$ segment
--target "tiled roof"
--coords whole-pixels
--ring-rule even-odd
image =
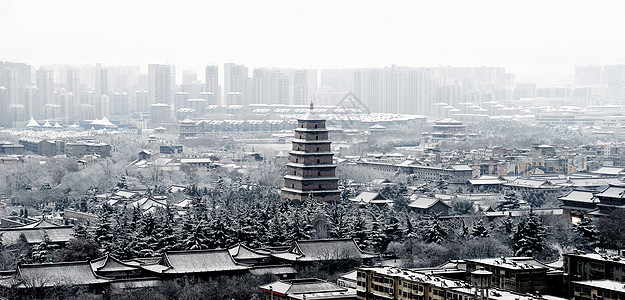
[[[311,293],[332,292],[336,292],[347,291],[347,289],[336,285],[332,283],[319,279],[294,279],[292,280],[278,281],[260,286],[260,289],[269,290],[285,295],[304,294]]]
[[[444,205],[449,207],[449,205],[440,199],[428,197],[419,197],[415,200],[410,202],[408,206],[412,208],[425,209],[431,208],[433,206],[440,201]]]
[[[568,201],[583,202],[592,203],[599,202],[594,197],[592,192],[587,191],[583,191],[573,190],[565,196],[557,198],[560,200]]]
[[[59,227],[35,228],[22,228],[0,229],[0,234],[4,245],[12,245],[16,243],[22,233],[26,236],[26,241],[30,244],[39,243],[43,241],[46,233],[52,243],[64,243],[75,237],[73,227],[69,226],[57,226]]]
[[[606,188],[606,189],[599,193],[598,193],[594,195],[598,197],[615,198],[624,198],[625,194],[625,186],[610,185],[610,186]]]
[[[31,265],[18,265],[18,277],[23,283],[22,287],[46,287],[64,285],[89,285],[109,282],[107,280],[99,277],[94,274],[89,263],[90,262],[72,262],[68,263],[41,264]]]
[[[101,258],[94,260],[90,262],[92,268],[94,272],[118,272],[135,271],[139,269],[138,264],[134,266],[128,263],[123,262],[108,255]]]
[[[250,267],[245,265],[239,264],[234,261],[227,250],[218,249],[218,250],[179,251],[165,253],[162,260],[159,264],[170,268],[143,266],[142,267],[153,272],[174,274],[187,273],[201,273],[248,270]]]
[[[261,275],[268,274],[277,275],[296,274],[297,272],[293,266],[289,265],[271,265],[267,266],[257,266],[250,270],[251,275]]]
[[[268,258],[271,256],[270,255],[257,252],[243,245],[239,244],[238,244],[227,250],[231,253],[230,254],[235,260],[258,259]]]

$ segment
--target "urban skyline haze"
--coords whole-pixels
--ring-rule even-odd
[[[625,10],[625,1],[603,1],[596,3],[577,1],[507,1],[447,1],[425,2],[392,1],[386,2],[364,1],[266,1],[176,2],[175,6],[166,1],[100,2],[67,1],[3,1],[0,5],[0,50],[3,60],[22,61],[35,65],[56,64],[90,64],[99,62],[105,65],[133,64],[145,67],[152,62],[174,64],[180,69],[195,69],[199,75],[205,66],[230,62],[241,63],[251,67],[342,68],[383,67],[391,64],[418,67],[447,65],[458,66],[501,66],[516,74],[519,82],[528,81],[543,85],[573,83],[574,65],[603,64],[622,64],[625,60],[625,40],[618,38],[625,27],[625,20],[619,14]]]

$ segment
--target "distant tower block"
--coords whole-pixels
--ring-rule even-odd
[[[335,201],[340,201],[340,191],[338,188],[338,178],[335,174],[336,165],[333,164],[333,154],[331,151],[331,143],[328,139],[328,131],[325,126],[325,120],[314,113],[312,102],[309,110],[302,118],[298,119],[298,124],[295,130],[295,138],[292,142],[292,151],[290,151],[290,161],[287,165],[287,174],[284,178],[286,183],[282,191],[282,196],[288,199],[301,202],[311,197],[321,202]]]

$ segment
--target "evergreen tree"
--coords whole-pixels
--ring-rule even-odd
[[[582,250],[588,251],[592,251],[599,243],[599,233],[596,226],[593,221],[589,218],[583,218],[580,222],[573,227],[573,229],[576,234],[575,242],[577,247]]]
[[[489,234],[489,232],[487,228],[483,225],[483,221],[481,219],[474,223],[473,225],[472,236],[477,237],[487,237]]]
[[[426,243],[435,243],[439,244],[442,243],[447,235],[447,233],[445,229],[442,225],[438,215],[433,215],[429,221],[424,234],[424,238],[423,238]]]
[[[499,227],[499,230],[504,233],[508,235],[511,235],[514,231],[514,222],[511,216],[509,215],[507,216],[501,220],[501,223]]]
[[[515,256],[532,256],[539,252],[543,249],[543,241],[545,229],[540,218],[531,210],[527,215],[523,216],[519,222],[512,238],[514,243]]]
[[[365,221],[359,211],[352,217],[351,236],[354,240],[358,246],[364,249],[367,245],[368,230],[367,230]]]
[[[345,225],[347,225],[347,218],[346,209],[344,204],[338,203],[333,203],[326,206],[326,216],[329,224],[329,233],[332,238],[344,238],[348,236],[349,227]]]
[[[380,252],[384,250],[386,242],[386,238],[384,232],[384,220],[383,216],[375,215],[375,213],[371,213],[371,227],[368,232],[366,242],[365,242],[367,250],[374,252]]]
[[[110,251],[112,245],[113,239],[113,234],[111,224],[109,218],[109,213],[107,209],[102,209],[98,219],[95,231],[93,235],[100,248],[102,252],[107,253]]]

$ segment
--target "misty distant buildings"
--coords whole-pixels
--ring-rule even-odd
[[[205,99],[213,104],[217,104],[221,103],[221,87],[219,84],[219,69],[217,65],[209,65],[211,66],[206,66],[205,71],[205,88],[204,93],[210,93],[216,99]]]
[[[171,65],[150,64],[148,67],[148,77],[149,81],[148,96],[149,105],[157,103],[168,104],[172,104],[173,88],[175,84],[175,67]]]
[[[227,95],[231,93],[239,93],[243,95],[242,97],[245,97],[247,84],[248,80],[248,68],[243,65],[239,65],[232,63],[225,63],[224,66],[224,95]]]

